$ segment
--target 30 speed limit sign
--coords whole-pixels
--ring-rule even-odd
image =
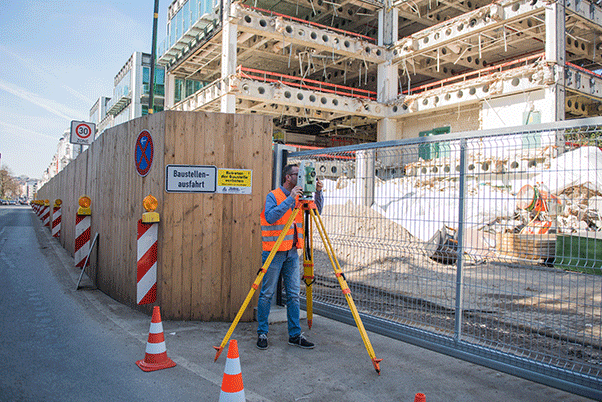
[[[86,122],[80,121],[71,121],[71,131],[70,142],[74,144],[90,145],[93,141],[95,137],[96,131],[96,127],[95,123]]]

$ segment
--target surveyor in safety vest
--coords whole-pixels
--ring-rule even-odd
[[[289,344],[308,349],[313,348],[314,344],[308,341],[301,332],[299,320],[300,310],[299,298],[301,277],[299,267],[299,256],[296,249],[303,249],[303,213],[299,212],[275,255],[264,276],[258,302],[257,313],[258,327],[257,331],[258,335],[257,347],[263,350],[268,348],[268,318],[270,311],[271,301],[276,289],[280,274],[282,274],[286,291]],[[286,165],[283,170],[281,186],[267,195],[265,205],[261,215],[261,223],[263,247],[262,258],[262,265],[266,261],[279,236],[284,228],[303,190],[297,183],[299,169],[298,165]],[[317,178],[314,201],[319,212],[321,212],[323,203],[322,187],[323,183]]]

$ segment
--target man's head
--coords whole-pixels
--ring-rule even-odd
[[[297,182],[299,169],[298,165],[291,164],[287,165],[283,168],[282,179],[282,184],[286,187],[290,186],[291,189],[297,185]]]

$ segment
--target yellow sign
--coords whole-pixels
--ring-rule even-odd
[[[218,169],[218,174],[217,193],[227,193],[250,194],[252,185],[252,170],[238,169]]]

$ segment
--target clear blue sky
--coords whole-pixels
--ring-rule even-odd
[[[0,163],[17,176],[24,175],[34,178],[41,178],[57,149],[58,140],[69,127],[72,120],[89,121],[89,110],[100,96],[112,96],[114,77],[134,51],[151,52],[154,0],[9,0],[1,2],[0,19]],[[172,0],[159,0],[158,43],[164,38],[167,9]]]

